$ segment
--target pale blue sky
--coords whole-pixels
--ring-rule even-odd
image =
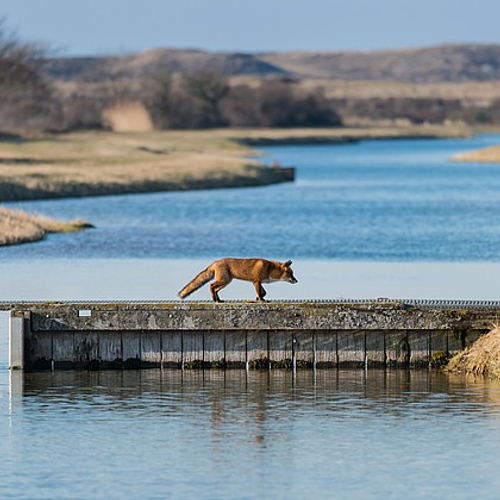
[[[24,40],[46,41],[65,55],[83,55],[134,52],[157,47],[184,47],[228,51],[345,50],[373,50],[400,47],[415,47],[446,43],[469,42],[500,43],[500,0],[230,0],[0,0],[0,17],[7,17],[8,24]]]

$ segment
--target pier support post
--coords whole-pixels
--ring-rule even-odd
[[[18,315],[20,313],[12,312],[10,317],[9,328],[9,367],[11,370],[24,368],[24,345],[25,321],[23,315]]]

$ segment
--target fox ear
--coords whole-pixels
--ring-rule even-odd
[[[290,267],[292,263],[292,262],[293,261],[289,260],[285,262],[284,265],[286,267]]]

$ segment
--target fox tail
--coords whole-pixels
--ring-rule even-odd
[[[179,295],[182,300],[200,288],[212,279],[213,279],[215,275],[215,271],[209,267],[201,272],[182,289],[179,293]]]

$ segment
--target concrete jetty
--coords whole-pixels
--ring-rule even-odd
[[[500,303],[379,300],[372,301],[290,301],[251,303],[233,301],[220,304],[206,302],[0,302],[0,309],[10,310],[10,368],[30,370],[59,369],[123,369],[177,367],[181,369],[236,368],[320,368],[345,366],[378,367],[404,366],[423,367],[433,366],[465,347],[489,330],[500,314]]]

